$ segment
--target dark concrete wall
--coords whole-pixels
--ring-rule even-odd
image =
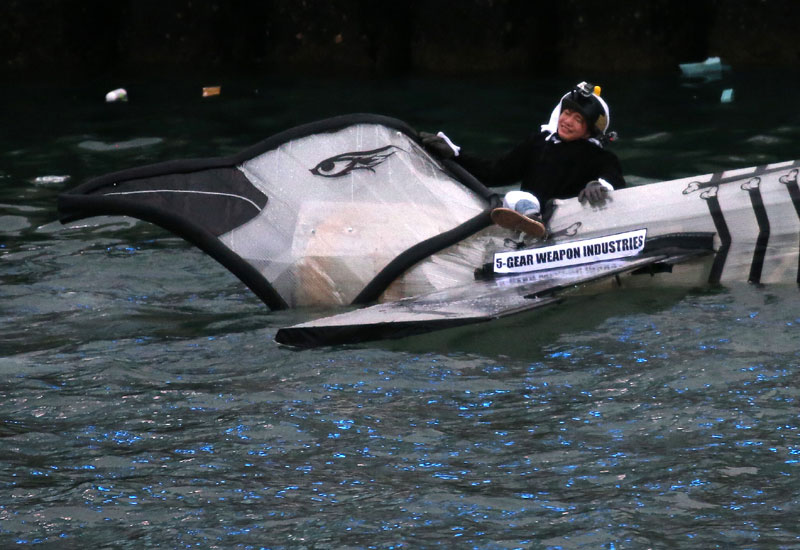
[[[0,4],[0,75],[93,75],[193,71],[325,74],[486,74],[541,75],[590,70],[629,72],[676,70],[678,62],[697,61],[716,54],[730,65],[800,65],[800,40],[796,40],[800,16],[800,2],[791,0],[397,0],[207,0],[6,0]]]

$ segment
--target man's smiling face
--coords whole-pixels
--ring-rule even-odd
[[[564,108],[560,114],[558,122],[558,135],[564,141],[573,141],[579,139],[584,139],[588,138],[590,134],[587,123],[583,115],[574,109]]]

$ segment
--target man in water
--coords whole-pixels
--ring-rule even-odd
[[[521,180],[520,190],[508,192],[504,198],[504,208],[494,210],[492,219],[499,225],[536,234],[535,230],[527,231],[525,227],[539,226],[543,234],[540,204],[555,198],[568,198],[578,196],[580,201],[596,205],[604,204],[609,192],[626,186],[618,158],[604,147],[611,138],[607,132],[610,120],[610,112],[607,104],[600,96],[600,87],[583,82],[563,96],[553,111],[549,122],[509,152],[495,159],[485,159],[462,152],[441,131],[437,135],[420,133],[424,145],[442,158],[452,158],[489,187],[508,185]],[[535,224],[518,223],[522,216],[534,220]]]

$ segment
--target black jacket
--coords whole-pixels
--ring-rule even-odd
[[[585,139],[566,142],[555,139],[547,140],[548,133],[543,132],[532,135],[512,150],[498,158],[490,160],[463,153],[454,159],[483,183],[490,187],[506,185],[521,181],[521,190],[533,193],[544,206],[549,199],[576,197],[589,181],[602,178],[618,189],[626,186],[618,158],[613,153]]]

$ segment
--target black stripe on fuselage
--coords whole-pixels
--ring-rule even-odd
[[[800,219],[800,187],[798,184],[798,168],[793,168],[789,173],[781,177],[779,181],[785,185],[789,194],[791,200],[799,219]],[[800,246],[798,246],[798,269],[796,278],[796,282],[800,285]],[[796,161],[794,165],[796,167],[800,162]]]
[[[742,185],[742,189],[748,192],[758,225],[759,230],[752,260],[748,282],[758,284],[760,281],[765,257],[770,234],[770,226],[760,189],[761,178],[757,177],[753,177]]]
[[[720,282],[722,273],[732,241],[730,232],[721,209],[718,198],[718,185],[722,178],[722,173],[713,174],[709,182],[703,183],[701,188],[708,191],[700,195],[707,203],[716,231],[719,236],[721,243],[719,249],[716,251],[709,277],[709,283],[716,284]]]

